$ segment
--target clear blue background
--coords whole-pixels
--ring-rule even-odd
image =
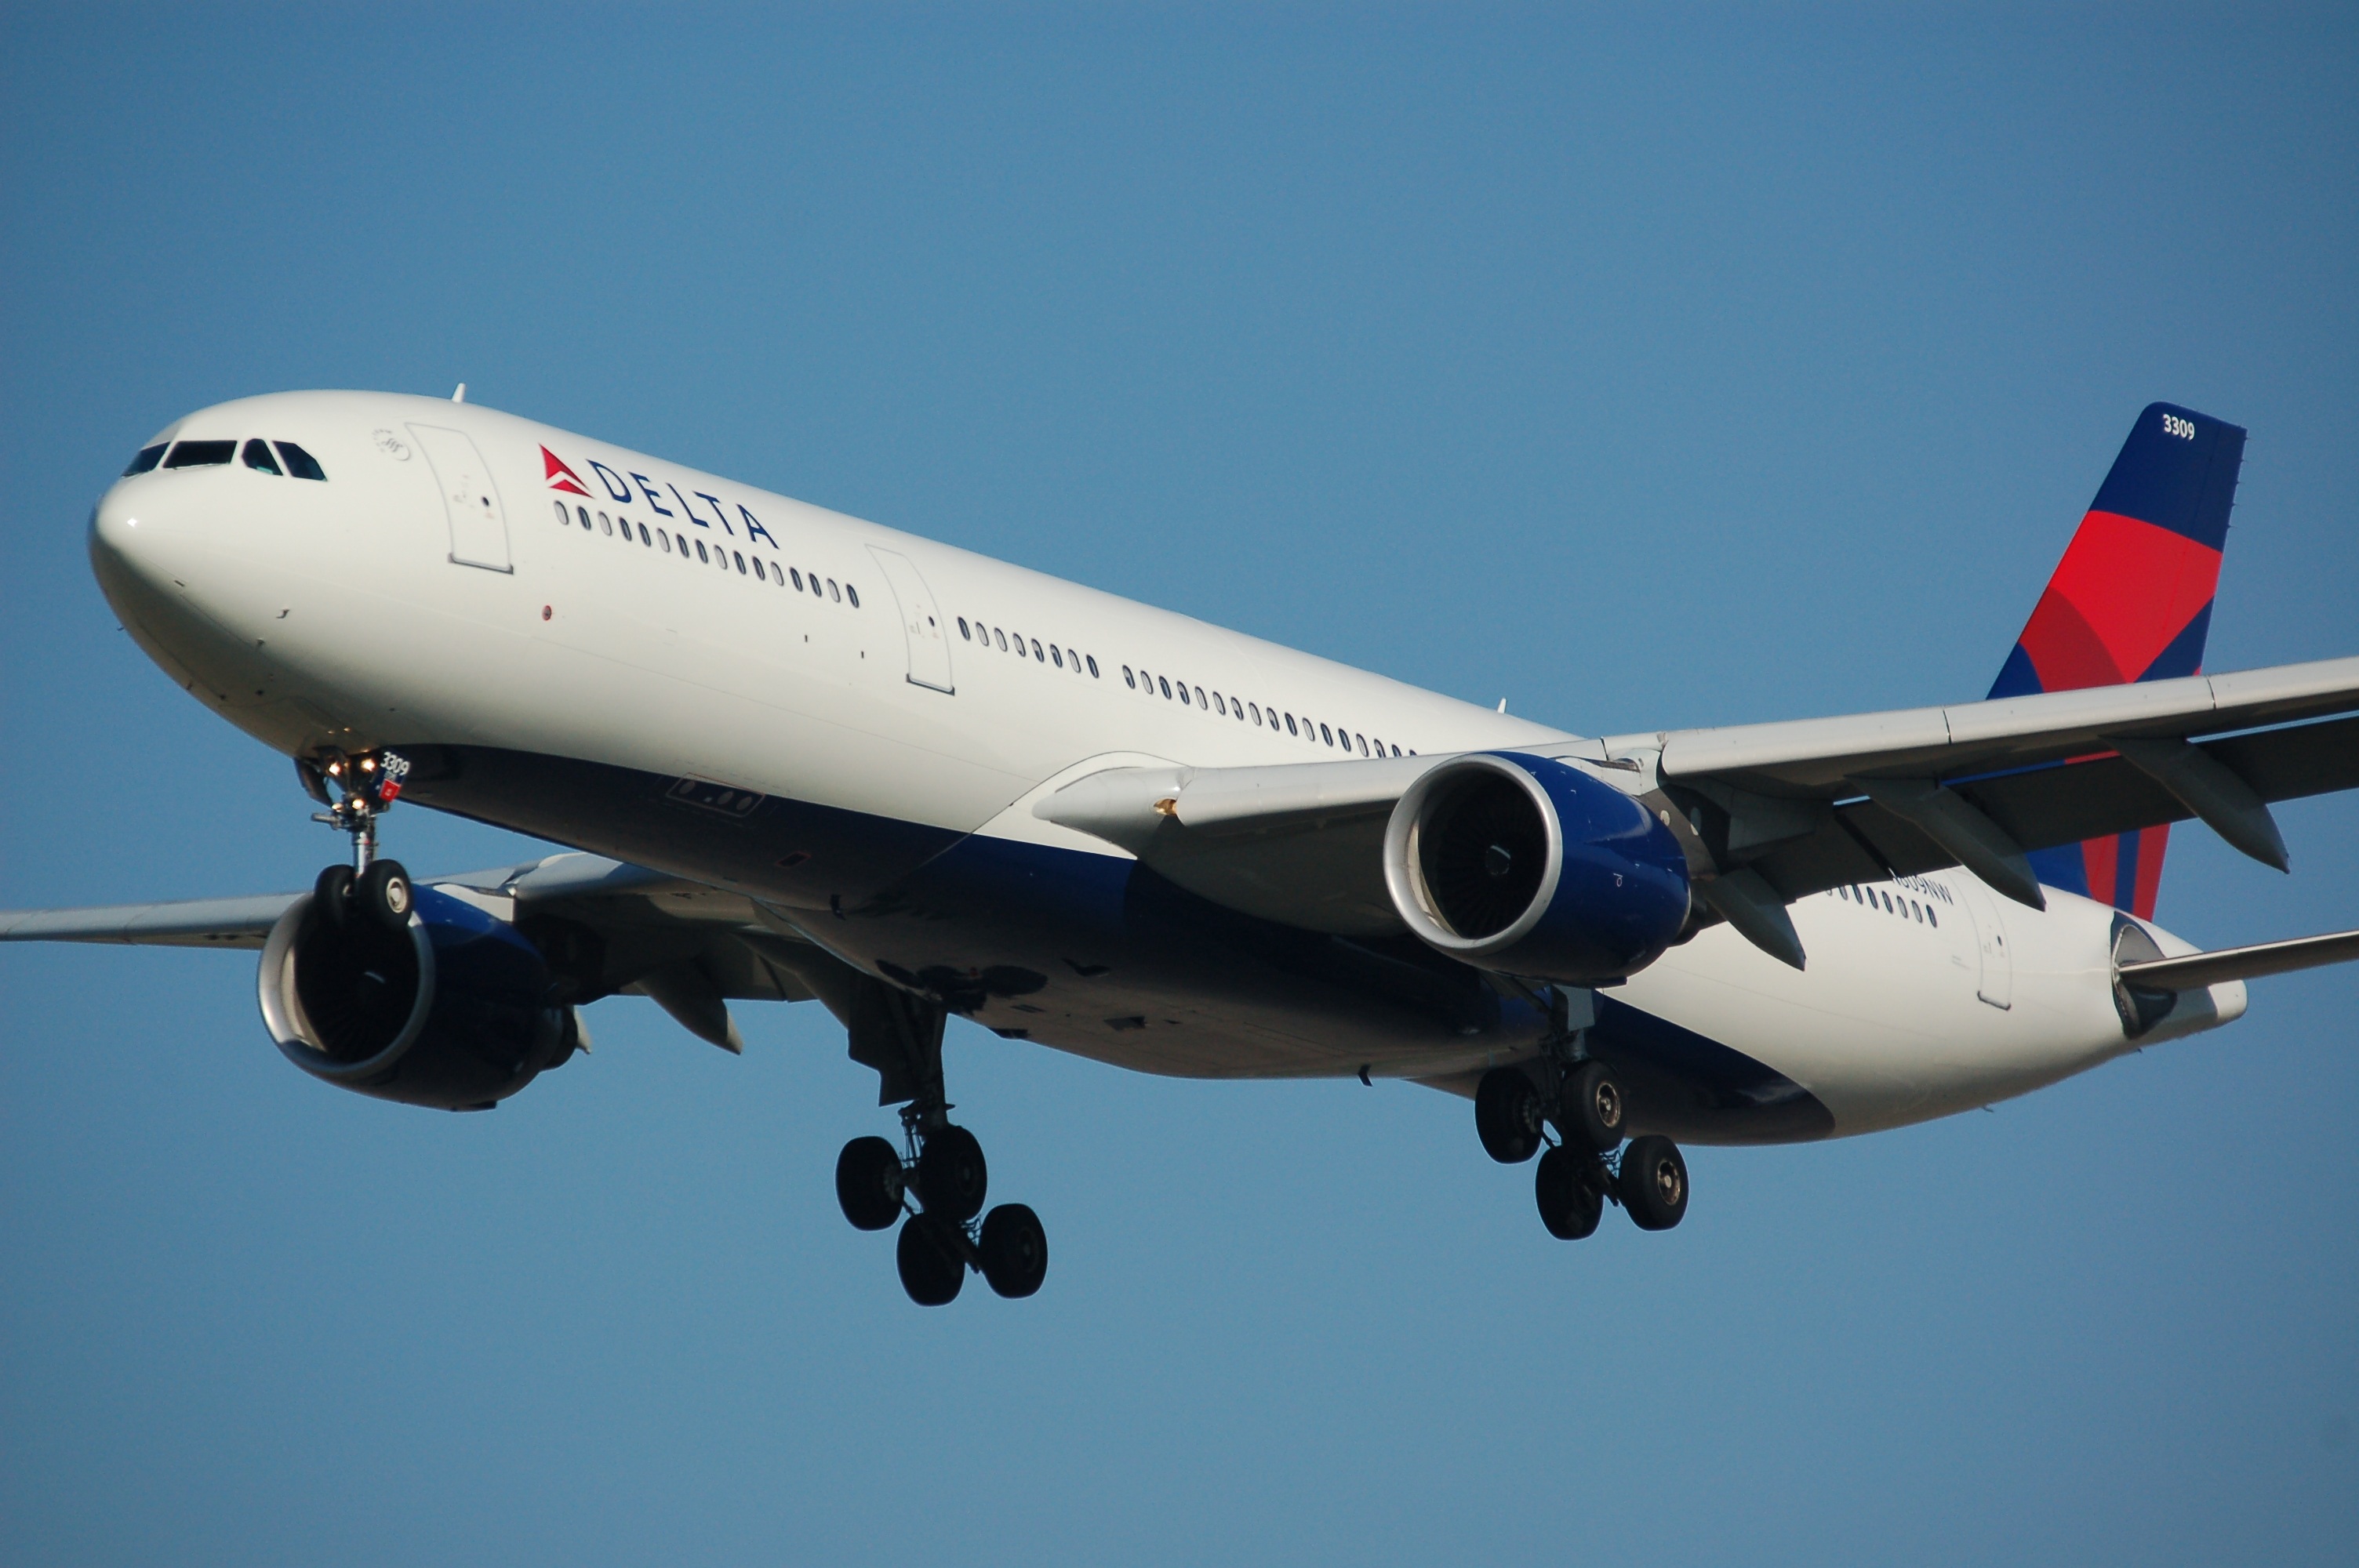
[[[2167,397],[2252,427],[2208,663],[2217,670],[2359,652],[2359,27],[2351,9],[2017,11],[914,10],[8,9],[0,31],[0,905],[297,888],[334,851],[288,768],[192,705],[117,631],[83,560],[86,509],[145,436],[190,408],[268,389],[358,385],[472,397],[1588,732],[1808,715],[1980,696],[2139,406]],[[695,1043],[640,1000],[595,1007],[598,1051],[489,1116],[441,1117],[339,1095],[286,1068],[259,1029],[245,957],[14,947],[0,953],[0,1557],[11,1563],[1338,1562],[2346,1562],[2359,1552],[2359,1074],[2353,969],[2260,982],[2248,1021],[1984,1113],[1849,1143],[1693,1153],[1696,1205],[1680,1231],[1551,1244],[1531,1215],[1527,1173],[1483,1159],[1464,1104],[1406,1086],[1164,1083],[954,1029],[955,1098],[991,1149],[995,1189],[1045,1211],[1055,1262],[1040,1298],[908,1306],[882,1239],[844,1227],[828,1184],[840,1141],[889,1125],[817,1007],[745,1009],[745,1060]],[[2359,925],[2359,802],[2284,807],[2297,874],[2280,880],[2192,828],[2175,838],[2161,918],[2206,945]],[[421,870],[490,863],[527,847],[415,810],[391,819],[393,848]]]

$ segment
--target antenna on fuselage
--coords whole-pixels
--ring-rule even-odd
[[[463,404],[465,400],[466,384],[462,381],[458,384],[451,399],[454,404]]]

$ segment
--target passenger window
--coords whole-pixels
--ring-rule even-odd
[[[860,603],[855,587],[847,583],[844,588],[847,600],[851,607],[856,609],[860,607]]]
[[[591,530],[592,526],[589,514],[586,508],[577,506],[576,510],[581,528],[585,532]]]
[[[647,524],[639,524],[636,527],[637,536],[644,546],[653,546]]]
[[[800,592],[803,587],[803,580],[799,569],[789,567],[788,570],[792,585],[796,591]]]
[[[271,454],[267,444],[259,438],[248,439],[244,448],[243,460],[246,467],[277,476],[282,476],[279,465]]]
[[[166,470],[227,464],[234,460],[237,445],[236,440],[216,440],[212,441],[181,441],[175,445],[162,465]]]
[[[571,516],[567,504],[560,501],[554,503],[556,517],[561,526],[571,526]]]
[[[281,440],[275,443],[279,455],[284,461],[288,474],[298,479],[324,481],[328,477],[317,460],[303,449],[292,442]]]
[[[1006,636],[1004,631],[995,629],[994,634],[999,651],[1008,651],[1008,644]]]
[[[1049,646],[1052,664],[1060,670],[1063,668],[1063,660],[1061,653],[1058,645],[1052,643]]]
[[[1193,688],[1196,704],[1200,708],[1206,706],[1204,689],[1200,686]]]
[[[698,560],[709,564],[709,557],[704,541],[697,540],[695,546]]]
[[[1099,668],[1093,655],[1087,655],[1087,662],[1090,675],[1093,678],[1100,678]]]
[[[1884,910],[1887,913],[1894,913],[1894,906],[1892,897],[1888,892],[1880,892]]]
[[[147,472],[155,469],[167,450],[168,443],[160,443],[141,449],[124,471],[123,478]]]
[[[1136,690],[1136,681],[1135,674],[1131,666],[1122,666],[1126,687]]]
[[[1257,703],[1248,703],[1252,723],[1258,726],[1262,723],[1262,715]]]
[[[1332,747],[1334,743],[1332,735],[1327,724],[1321,723],[1319,728],[1321,736],[1323,741]]]
[[[956,617],[956,622],[962,634],[962,640],[972,641],[972,635],[969,629],[969,624],[964,617]]]
[[[834,579],[827,579],[827,589],[830,599],[836,602],[841,602],[842,597],[837,584]]]
[[[1368,756],[1368,745],[1365,738],[1355,734],[1353,738],[1361,756],[1364,757]]]
[[[1289,713],[1285,716],[1286,726],[1288,735],[1296,734],[1296,723],[1294,716]]]
[[[601,511],[596,515],[598,529],[601,534],[611,535],[613,530],[609,515]],[[585,518],[585,529],[588,523]]]
[[[664,554],[672,554],[672,540],[668,532],[658,528],[657,532],[658,546]]]
[[[1390,753],[1393,757],[1399,758],[1402,754],[1402,750],[1397,743],[1391,747]]]
[[[1926,910],[1926,914],[1929,925],[1938,929],[1938,916],[1932,907],[1929,905]]]
[[[1157,682],[1163,698],[1169,699],[1172,694],[1169,682],[1167,677],[1158,677]]]
[[[1037,662],[1046,662],[1041,643],[1035,637],[1031,642],[1032,655]]]
[[[730,551],[734,558],[735,568],[740,575],[745,575],[747,570],[745,561],[741,552]]]

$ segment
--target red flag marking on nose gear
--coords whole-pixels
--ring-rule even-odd
[[[545,476],[553,490],[587,496],[589,492],[582,487],[578,474],[543,445],[541,449],[545,462]]]

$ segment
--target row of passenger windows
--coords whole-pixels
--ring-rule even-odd
[[[1214,714],[1284,732],[1321,744],[1369,757],[1416,755],[1416,752],[1350,732],[1261,705],[1165,676],[1159,676],[1125,665],[1122,669],[1126,687]],[[977,621],[971,622],[962,616],[956,619],[962,640],[1024,656],[1028,650],[1031,659],[1081,675],[1085,665],[1090,677],[1100,678],[1101,672],[1095,657]]]
[[[1871,910],[1879,910],[1938,928],[1938,915],[1929,903],[1921,903],[1902,894],[1897,896],[1891,891],[1856,885],[1847,885],[1834,890],[1841,898],[1864,905]]]
[[[697,561],[753,578],[857,609],[861,605],[855,586],[791,567],[713,542],[709,549],[705,540],[679,535],[601,511],[593,516],[588,508],[554,502],[555,516],[561,526],[571,528],[577,521],[582,531],[630,542],[687,560],[692,552]]]
[[[1364,735],[1296,716],[1245,699],[1190,685],[1183,678],[1154,676],[1142,667],[1136,671],[1126,665],[1122,668],[1126,686],[1240,722],[1250,722],[1275,731],[1281,727],[1289,735],[1366,757],[1417,755],[1413,749],[1406,752],[1397,744],[1388,748],[1381,738],[1371,740]]]
[[[215,439],[159,443],[142,449],[124,471],[124,477],[145,473],[158,468],[177,469],[229,465],[239,458],[239,441]],[[275,476],[323,481],[328,478],[321,465],[309,452],[292,441],[269,442],[251,438],[244,442],[243,461],[246,468]]]
[[[1044,645],[1037,637],[1028,640],[1028,652],[1034,662],[1046,663],[1080,676],[1086,662],[1088,675],[1094,679],[1101,676],[1095,657],[1053,643]],[[957,624],[964,640],[980,643],[986,649],[996,647],[1000,651],[1012,651],[1021,657],[1027,650],[1027,639],[1023,633],[984,625],[979,619],[972,624],[963,617],[957,617]]]

